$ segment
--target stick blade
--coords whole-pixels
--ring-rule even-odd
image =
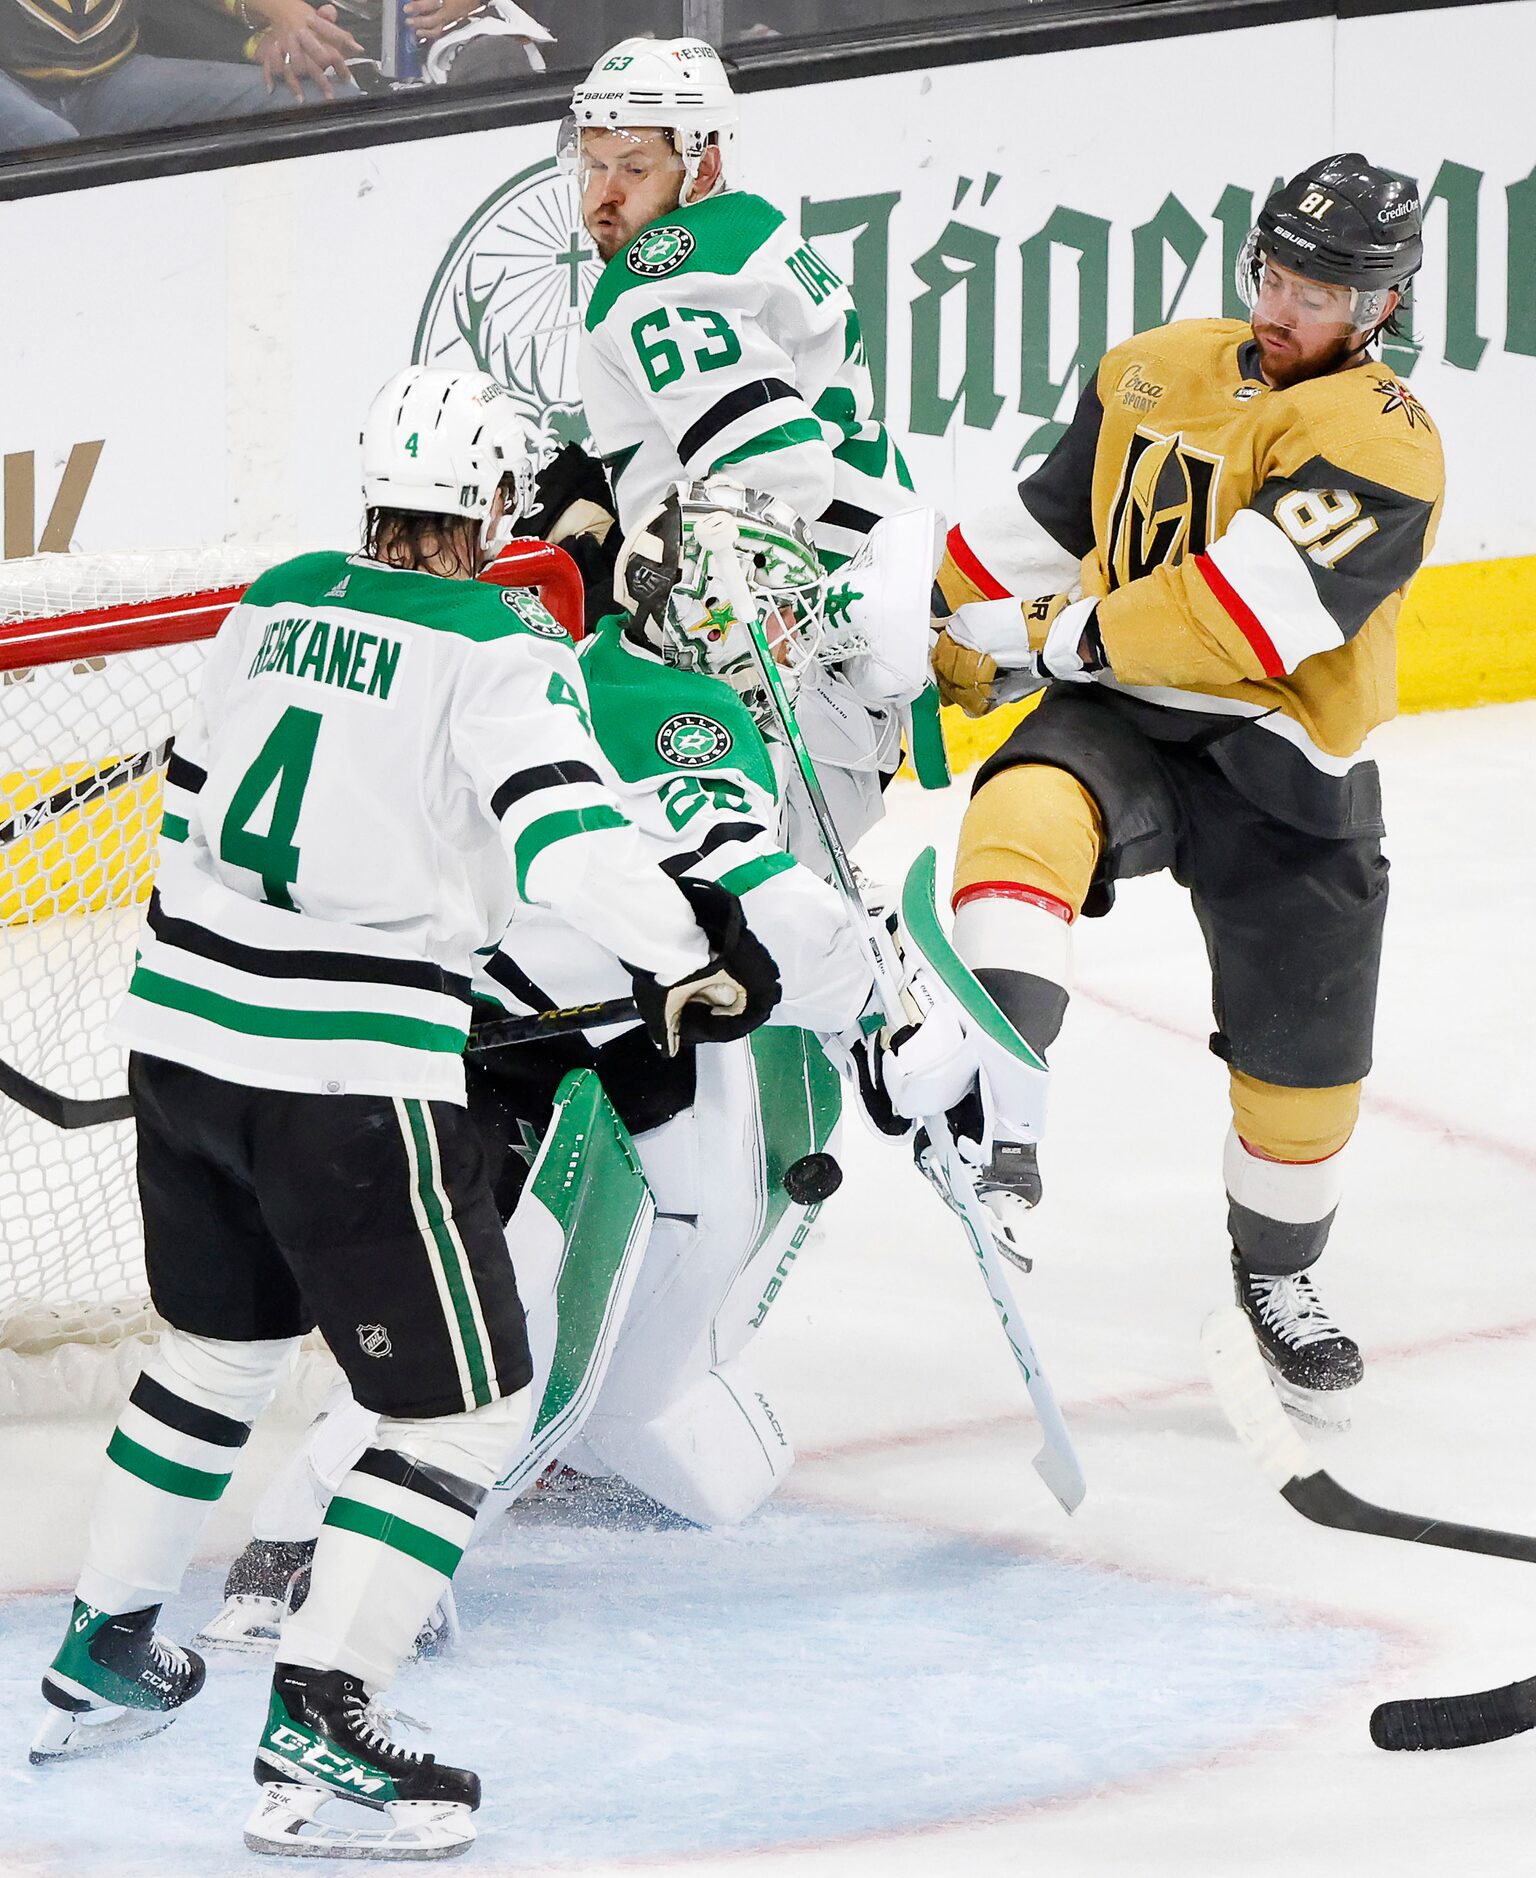
[[[1458,1696],[1407,1699],[1382,1703],[1371,1713],[1370,1730],[1372,1742],[1385,1751],[1417,1751],[1446,1750],[1489,1743],[1536,1728],[1536,1677],[1494,1689]]]
[[[1048,1439],[1034,1459],[1033,1465],[1037,1473],[1067,1514],[1071,1515],[1082,1502],[1087,1492],[1087,1482],[1075,1455],[1070,1446],[1065,1450]]]
[[[1202,1326],[1201,1344],[1208,1375],[1217,1400],[1233,1430],[1271,1484],[1282,1489],[1295,1479],[1317,1472],[1317,1466],[1280,1403],[1244,1312],[1235,1304],[1213,1311]]]

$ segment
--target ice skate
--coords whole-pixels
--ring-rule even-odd
[[[175,1719],[176,1710],[199,1692],[206,1676],[203,1659],[154,1633],[160,1605],[116,1615],[100,1612],[76,1599],[67,1637],[42,1680],[42,1694],[51,1707],[29,1750],[32,1763],[43,1764],[110,1749],[164,1730]]]
[[[343,1672],[280,1664],[275,1674],[267,1723],[253,1768],[263,1796],[245,1824],[245,1842],[252,1851],[272,1855],[416,1860],[454,1856],[466,1850],[476,1836],[470,1816],[480,1804],[480,1781],[475,1773],[441,1765],[431,1756],[404,1749],[392,1740],[360,1680]]]
[[[224,1586],[225,1606],[192,1640],[198,1646],[254,1655],[273,1654],[285,1615],[300,1608],[308,1594],[310,1569],[316,1541],[272,1541],[252,1539],[231,1567]],[[450,1585],[424,1622],[412,1650],[412,1660],[441,1655],[459,1641],[460,1627]]]
[[[1342,1430],[1349,1426],[1351,1391],[1364,1376],[1359,1346],[1339,1329],[1323,1307],[1307,1271],[1278,1277],[1253,1273],[1234,1249],[1232,1258],[1237,1300],[1247,1316],[1281,1402],[1298,1419],[1318,1428]]]
[[[301,1571],[306,1573],[315,1551],[315,1541],[283,1541],[252,1539],[230,1567],[224,1586],[225,1605],[192,1640],[197,1646],[250,1654],[269,1654],[275,1647],[292,1585]]]
[[[977,1173],[977,1194],[1003,1228],[1000,1248],[1014,1265],[1025,1272],[1032,1270],[1032,1259],[1023,1249],[1026,1217],[1040,1202],[1042,1191],[1036,1143],[996,1140],[992,1157]]]

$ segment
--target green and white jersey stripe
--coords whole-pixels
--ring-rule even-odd
[[[471,1265],[443,1182],[436,1129],[429,1107],[420,1101],[396,1098],[393,1103],[407,1161],[410,1201],[435,1284],[466,1410],[485,1406],[501,1396],[491,1345]]]
[[[250,1086],[461,1101],[472,959],[526,909],[556,909],[573,928],[674,980],[702,961],[705,947],[684,901],[648,860],[613,791],[618,779],[593,738],[584,678],[569,639],[532,593],[386,568],[356,555],[308,554],[260,576],[226,620],[209,655],[200,700],[168,763],[160,872],[118,1032],[131,1046]]]
[[[849,557],[880,516],[914,505],[911,480],[893,440],[874,416],[874,398],[857,312],[842,279],[769,202],[753,194],[730,192],[668,212],[608,263],[591,297],[579,362],[580,387],[595,446],[608,465],[625,530],[629,530],[672,483],[716,473],[787,500],[809,523],[830,568]]]

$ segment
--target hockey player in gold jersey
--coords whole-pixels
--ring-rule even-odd
[[[1003,511],[963,519],[951,533],[938,589],[946,608],[933,657],[943,696],[975,715],[1043,688],[1041,703],[980,771],[961,837],[954,892],[956,946],[1038,1051],[1053,1047],[1068,1000],[1071,923],[1109,910],[1117,880],[1167,868],[1190,892],[1212,965],[1215,1053],[1228,1063],[1233,1120],[1224,1159],[1236,1288],[1283,1397],[1302,1413],[1335,1422],[1362,1370],[1358,1348],[1325,1313],[1308,1272],[1328,1238],[1370,1053],[1387,879],[1378,777],[1367,735],[1395,711],[1395,624],[1407,587],[1433,542],[1444,486],[1440,438],[1421,405],[1371,350],[1423,256],[1415,186],[1347,152],[1306,169],[1266,202],[1238,266],[1252,320],[1189,320],[1137,335],[1105,354],[1061,442]],[[1038,1200],[1039,1099],[991,1088],[978,1148],[994,1209],[1014,1214]]]

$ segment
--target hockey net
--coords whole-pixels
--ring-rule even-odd
[[[130,977],[139,926],[155,873],[162,779],[171,741],[194,701],[210,638],[251,578],[285,556],[272,548],[222,547],[137,553],[44,555],[0,563],[0,1060],[52,1095],[78,1102],[123,1096],[127,1053],[110,1037],[109,1022]],[[131,1119],[64,1130],[0,1093],[0,1416],[91,1410],[116,1403],[158,1329],[147,1296]],[[556,616],[580,626],[580,585],[567,558],[542,544],[518,544],[490,574],[503,585],[537,585]],[[308,1369],[308,1395],[325,1387],[329,1359]]]

